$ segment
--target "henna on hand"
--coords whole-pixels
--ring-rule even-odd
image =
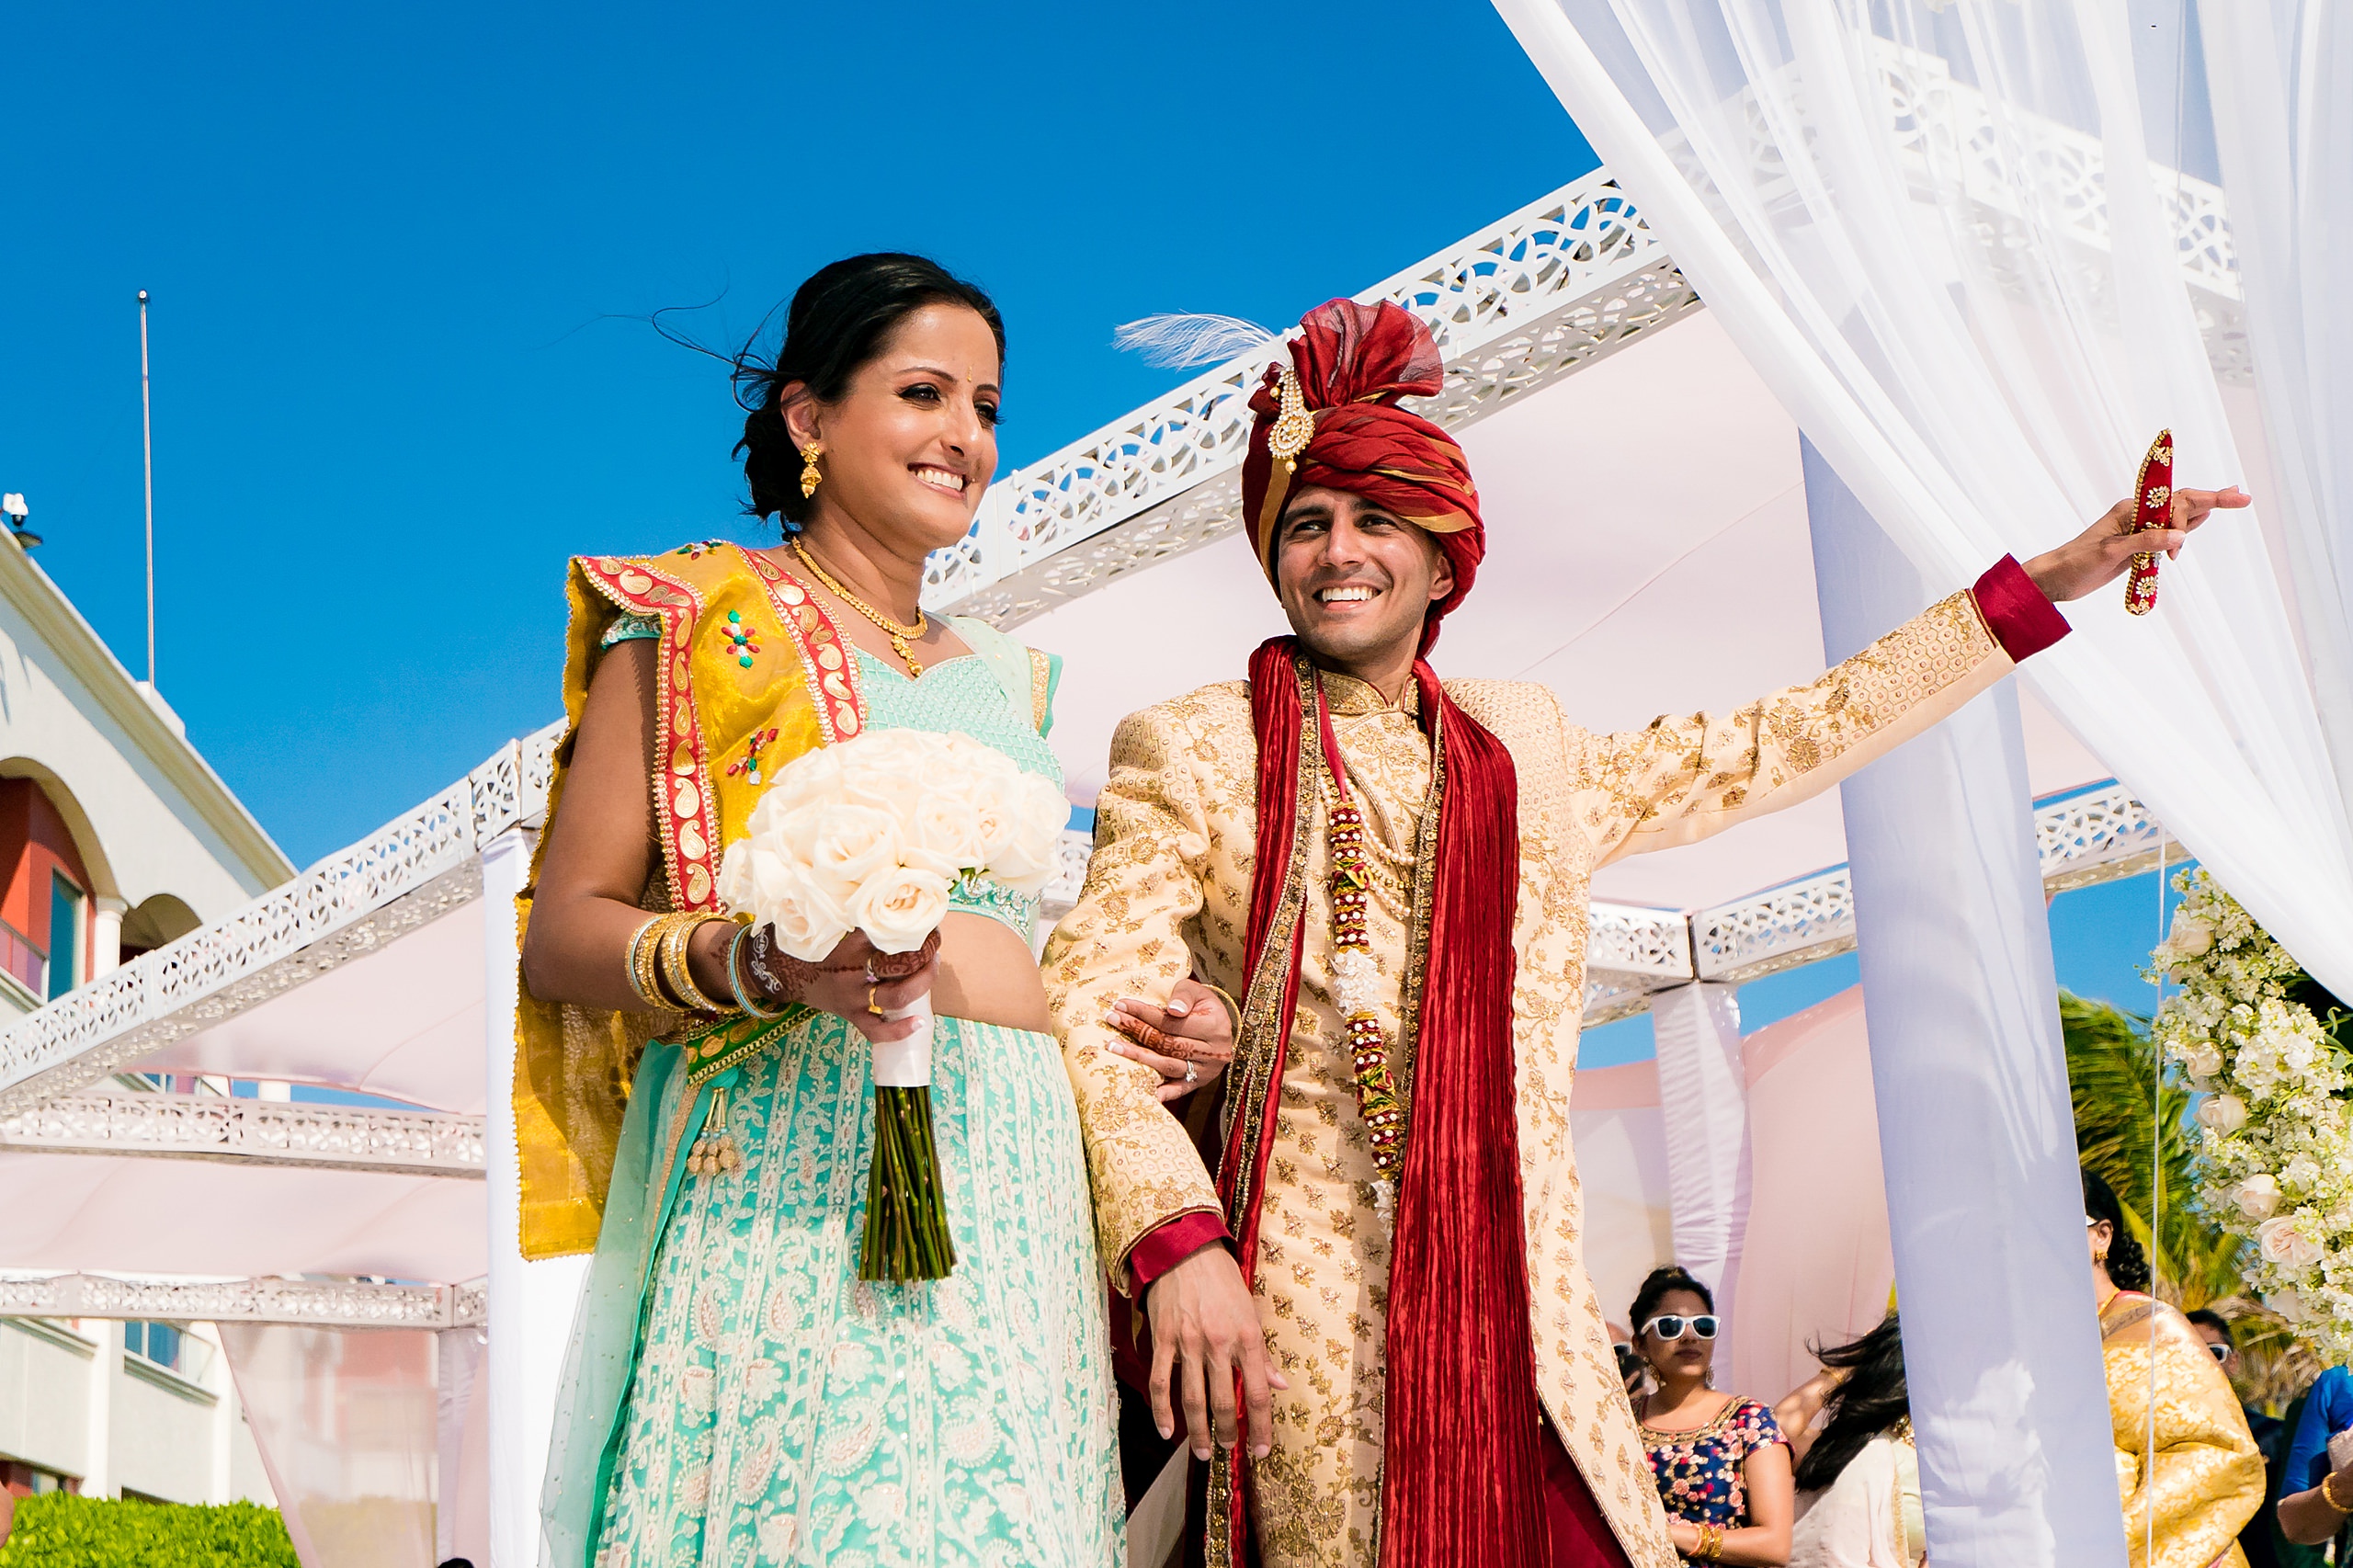
[[[877,980],[899,979],[915,972],[930,961],[939,949],[941,938],[939,931],[934,930],[920,948],[903,953],[876,953],[864,966],[865,971]]]

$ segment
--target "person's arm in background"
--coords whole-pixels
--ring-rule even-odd
[[[2333,1506],[2322,1489],[2324,1485],[2338,1498],[2353,1506],[2353,1464],[2331,1475],[2326,1448],[2330,1435],[2353,1422],[2353,1377],[2341,1366],[2324,1372],[2306,1399],[2280,1483],[2283,1493],[2276,1510],[2281,1533],[2292,1543],[2316,1546],[2329,1541],[2346,1523],[2349,1511]]]

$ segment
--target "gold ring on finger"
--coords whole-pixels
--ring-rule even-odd
[[[877,1017],[884,1016],[884,1010],[878,1006],[875,999],[878,988],[878,984],[870,984],[868,1001],[866,1009],[869,1014]]]

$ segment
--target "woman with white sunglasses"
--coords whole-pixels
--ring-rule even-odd
[[[1719,1324],[1709,1288],[1679,1267],[1655,1269],[1644,1279],[1631,1311],[1636,1352],[1647,1365],[1654,1389],[1633,1403],[1676,1548],[1686,1561],[1779,1568],[1789,1559],[1794,1506],[1791,1451],[1770,1411],[1761,1402],[1713,1389],[1711,1369]]]

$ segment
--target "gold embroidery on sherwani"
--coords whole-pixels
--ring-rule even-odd
[[[2102,1317],[2103,1358],[2110,1397],[2116,1463],[2131,1568],[2245,1567],[2236,1534],[2261,1507],[2266,1487],[2265,1467],[2235,1394],[2205,1345],[2176,1310],[2141,1296],[2120,1295]],[[2149,1467],[2153,1351],[2155,1361],[2154,1464]],[[2147,1554],[2153,1523],[2155,1556]]]
[[[1272,1395],[1272,1452],[1254,1466],[1257,1544],[1267,1568],[1341,1568],[1373,1561],[1378,1534],[1391,1233],[1374,1209],[1372,1185],[1378,1173],[1359,1107],[1343,1014],[1333,994],[1329,851],[1324,830],[1328,806],[1318,792],[1308,838],[1307,894],[1297,1012],[1270,1153],[1270,1176],[1260,1201],[1260,1254],[1255,1280],[1271,1354],[1291,1387]],[[1403,994],[1411,935],[1413,888],[1398,863],[1423,858],[1420,828],[1431,779],[1429,745],[1412,711],[1385,705],[1369,686],[1327,675],[1326,696],[1351,794],[1359,802],[1373,846],[1367,928],[1379,975],[1376,1006],[1384,1037],[1401,1040]]]
[[[1965,593],[1943,601],[1823,676],[1724,715],[1693,715],[1613,735],[1567,724],[1552,692],[1526,682],[1449,681],[1448,694],[1508,748],[1517,776],[1521,871],[1513,935],[1517,1111],[1539,1393],[1546,1412],[1634,1568],[1677,1568],[1663,1512],[1608,1346],[1603,1312],[1582,1266],[1582,1208],[1568,1124],[1595,867],[1620,855],[1686,842],[1820,790],[1949,713],[2012,669]],[[1097,847],[1078,904],[1047,944],[1044,979],[1086,1131],[1104,1260],[1123,1287],[1127,1249],[1162,1222],[1218,1204],[1214,1187],[1178,1120],[1152,1097],[1159,1074],[1108,1052],[1107,1007],[1123,994],[1160,997],[1190,968],[1237,994],[1250,983],[1244,946],[1256,852],[1256,749],[1245,683],[1210,686],[1131,716],[1114,739],[1109,780],[1097,803]],[[1256,1286],[1277,1357],[1317,1358],[1324,1389],[1297,1373],[1274,1426],[1281,1464],[1258,1468],[1259,1523],[1289,1547],[1324,1520],[1368,1519],[1379,1489],[1380,1382],[1389,1238],[1355,1217],[1371,1172],[1369,1150],[1347,1137],[1355,1093],[1349,1076],[1314,1074],[1339,1037],[1324,1019],[1319,910],[1312,907],[1290,1067],[1281,1086],[1261,1233],[1282,1256],[1264,1256]],[[1353,789],[1369,785],[1392,807],[1416,796],[1393,768],[1428,767],[1427,742],[1407,714],[1352,713],[1345,721]],[[1371,1538],[1342,1526],[1303,1557],[1266,1559],[1370,1565]],[[1313,1480],[1289,1451],[1328,1419],[1346,1439]],[[1392,981],[1419,964],[1395,937],[1378,955]],[[1275,1517],[1278,1491],[1320,1511],[1304,1524]],[[1238,1081],[1228,1085],[1236,1116],[1256,1111]]]

